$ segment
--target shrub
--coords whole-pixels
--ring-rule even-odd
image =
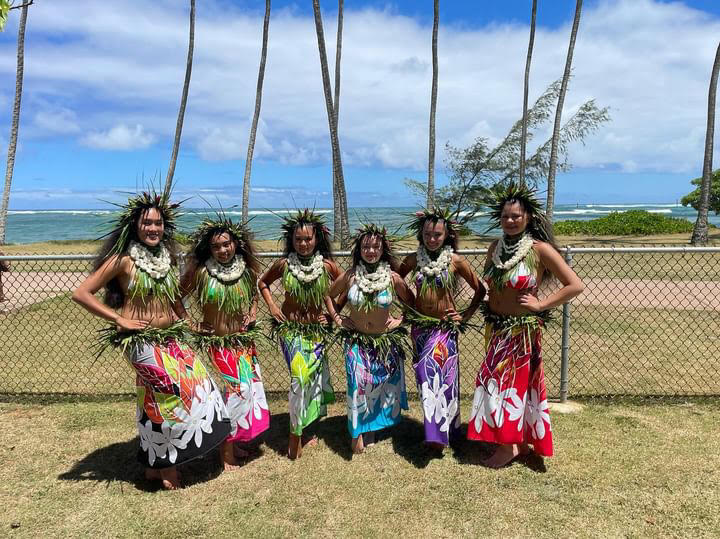
[[[652,213],[642,210],[632,210],[623,212],[613,212],[606,216],[599,218],[585,221],[575,220],[561,221],[554,224],[554,232],[558,235],[641,235],[668,234],[677,233],[691,233],[693,229],[693,223],[685,219],[679,218],[674,218]]]

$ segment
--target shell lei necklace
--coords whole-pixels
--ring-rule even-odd
[[[161,244],[157,255],[153,254],[146,246],[132,240],[128,250],[128,254],[135,264],[135,274],[128,289],[129,298],[133,300],[139,298],[144,304],[149,296],[161,297],[171,302],[175,300],[179,293],[179,284],[178,277],[172,266],[172,262],[169,252],[165,246]]]
[[[452,260],[452,248],[449,246],[445,246],[440,252],[436,260],[431,259],[424,245],[419,245],[416,254],[418,271],[427,277],[435,277],[448,270]]]
[[[313,257],[311,263],[307,265],[302,264],[298,255],[294,251],[288,255],[288,269],[293,276],[303,283],[309,283],[316,280],[324,271],[323,257],[321,253],[316,253]]]
[[[324,297],[330,287],[330,279],[324,265],[324,259],[321,253],[315,253],[309,266],[302,264],[296,252],[288,253],[287,262],[282,281],[285,289],[302,307],[316,307],[322,305]]]
[[[533,238],[528,234],[524,234],[516,243],[509,245],[506,241],[505,235],[498,241],[492,256],[493,265],[500,270],[507,270],[513,268],[528,255],[533,246]],[[512,254],[512,256],[504,262],[502,260],[503,255]]]
[[[155,256],[145,245],[131,240],[128,253],[137,267],[145,272],[154,279],[159,279],[164,277],[169,272],[171,265],[171,259],[167,248],[161,244],[159,246],[159,252]]]
[[[206,260],[205,263],[208,273],[219,281],[225,283],[230,283],[239,279],[245,271],[246,264],[243,258],[235,255],[229,264],[222,264],[211,257]]]
[[[367,295],[372,295],[383,290],[387,289],[391,282],[391,273],[389,264],[386,262],[380,262],[377,267],[375,272],[369,273],[364,263],[360,262],[355,271],[355,281],[362,292]]]
[[[374,272],[369,272],[365,264],[361,261],[355,269],[354,281],[360,292],[360,301],[359,310],[368,312],[377,306],[377,296],[379,292],[391,288],[392,276],[390,267],[387,262],[380,262],[377,266]]]
[[[454,275],[450,270],[453,252],[451,246],[445,246],[438,255],[436,260],[431,259],[424,245],[419,244],[416,254],[416,286],[419,287],[419,294],[423,294],[427,291],[428,287],[437,288],[448,288],[454,285]]]

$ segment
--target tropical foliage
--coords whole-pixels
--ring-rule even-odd
[[[710,189],[709,210],[714,211],[716,215],[720,215],[720,169],[716,169],[712,175]],[[698,186],[695,190],[685,196],[681,200],[682,206],[692,206],[694,209],[699,210],[701,191],[702,177],[692,179],[691,184]]]
[[[585,221],[575,220],[561,221],[554,224],[554,232],[558,235],[648,235],[682,233],[690,233],[693,229],[693,223],[685,219],[679,218],[673,218],[640,210],[633,210],[624,212],[614,212],[601,218]]]

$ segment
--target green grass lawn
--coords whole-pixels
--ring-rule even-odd
[[[535,457],[494,472],[477,464],[491,449],[483,444],[464,442],[435,459],[421,445],[420,403],[414,401],[404,421],[363,455],[351,456],[343,401],[331,407],[330,414],[315,427],[321,442],[295,463],[285,458],[288,423],[286,400],[271,401],[271,428],[258,455],[238,470],[220,474],[216,451],[181,468],[186,489],[168,493],[145,481],[134,457],[137,450],[133,403],[129,399],[116,402],[81,402],[46,404],[0,404],[5,443],[0,446],[0,534],[4,537],[175,537],[198,536],[243,537],[311,536],[332,537],[430,536],[549,537],[687,536],[708,537],[720,535],[720,490],[716,487],[720,478],[720,408],[715,400],[660,404],[640,401],[590,402],[578,414],[552,416],[556,456],[543,462]],[[466,421],[469,403],[465,402],[461,413]]]

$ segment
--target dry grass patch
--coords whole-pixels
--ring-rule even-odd
[[[716,401],[688,403],[588,403],[580,414],[553,415],[557,456],[546,461],[547,470],[534,458],[495,472],[477,465],[490,448],[464,441],[438,459],[422,448],[419,402],[411,402],[412,411],[401,424],[361,456],[351,456],[343,404],[336,404],[315,429],[321,441],[297,462],[286,460],[287,426],[286,401],[271,401],[272,426],[259,455],[237,471],[220,474],[216,453],[182,467],[187,488],[175,493],[158,491],[144,480],[134,458],[137,447],[132,403],[62,403],[43,406],[0,404],[0,415],[8,442],[0,448],[0,501],[5,509],[0,517],[0,534],[9,537],[61,536],[74,537],[95,535],[176,537],[181,536],[352,536],[371,537],[392,535],[475,536],[556,536],[717,535],[720,531],[718,479],[720,466],[720,414]],[[467,418],[469,402],[465,399],[462,416]]]

